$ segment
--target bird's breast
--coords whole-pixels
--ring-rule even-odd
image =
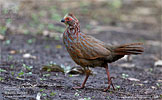
[[[63,39],[63,41],[67,50],[69,53],[73,53],[77,51],[78,51],[76,47],[78,41],[77,40],[77,36],[66,34],[64,34]]]

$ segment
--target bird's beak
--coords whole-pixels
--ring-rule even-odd
[[[63,19],[60,21],[64,23],[65,21],[65,19]]]

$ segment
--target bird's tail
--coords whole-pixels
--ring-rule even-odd
[[[115,55],[131,55],[132,54],[137,55],[142,53],[143,51],[144,53],[144,48],[140,46],[144,44],[142,43],[131,43],[133,44],[128,44],[117,46],[114,50]]]

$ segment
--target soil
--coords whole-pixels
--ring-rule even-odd
[[[135,56],[131,56],[132,60],[128,62],[124,59],[122,59],[109,65],[110,75],[114,77],[113,82],[117,89],[115,91],[111,88],[108,92],[103,92],[103,89],[107,87],[107,79],[106,72],[104,68],[97,67],[92,69],[94,73],[92,76],[90,76],[84,89],[73,89],[74,86],[78,86],[82,83],[85,76],[83,75],[74,75],[65,74],[61,72],[51,72],[41,71],[41,68],[51,62],[55,62],[59,65],[72,66],[76,66],[74,62],[71,59],[63,45],[62,39],[58,40],[52,38],[39,35],[9,34],[5,36],[6,40],[0,41],[1,55],[0,68],[7,71],[1,71],[0,75],[1,79],[0,84],[1,89],[0,90],[1,93],[0,98],[6,100],[36,100],[36,96],[39,100],[39,94],[41,94],[41,100],[95,100],[99,100],[133,99],[145,99],[149,100],[156,99],[160,99],[162,96],[162,86],[161,88],[162,72],[161,67],[154,67],[154,63],[159,53],[160,48],[155,45],[147,45],[148,41],[156,41],[159,35],[157,34],[152,35],[140,32],[128,32],[107,31],[105,32],[101,32],[98,34],[92,35],[95,37],[105,42],[115,44],[131,43],[143,39],[145,51],[142,55]],[[32,54],[32,58],[23,58],[23,55],[27,53]],[[23,68],[24,64],[28,66],[33,66],[30,70]],[[24,74],[20,76],[20,72],[24,72]],[[129,78],[134,78],[139,80],[132,80]],[[33,41],[29,43],[29,39],[32,39]],[[57,48],[58,45],[62,47]],[[29,74],[30,71],[33,74]]]

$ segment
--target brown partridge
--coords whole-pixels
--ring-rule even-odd
[[[112,81],[112,76],[111,78],[109,72],[108,67],[108,63],[110,63],[114,62],[118,60],[126,55],[131,55],[131,54],[135,55],[140,54],[143,52],[143,48],[139,46],[143,44],[141,43],[136,43],[113,46],[115,45],[109,45],[89,35],[87,35],[81,32],[80,29],[79,21],[78,20],[73,14],[69,13],[70,14],[65,15],[65,17],[60,21],[66,24],[66,28],[64,33],[63,34],[63,41],[67,50],[71,57],[75,62],[76,63],[82,67],[83,67],[86,73],[86,77],[84,81],[80,87],[75,87],[78,88],[84,88],[86,82],[89,76],[90,72],[89,67],[94,67],[98,66],[100,67],[104,67],[106,71],[108,79],[108,87],[103,91],[107,91],[110,87],[111,86],[115,89],[113,84]]]

